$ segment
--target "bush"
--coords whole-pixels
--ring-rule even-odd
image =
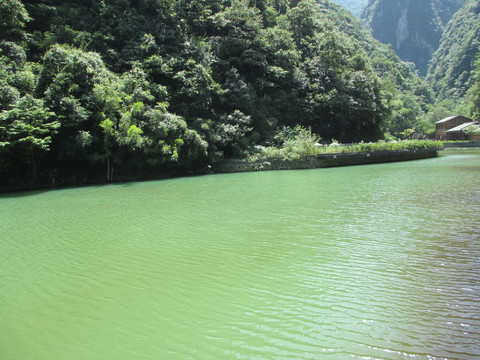
[[[413,140],[394,142],[389,143],[382,141],[375,143],[363,143],[348,145],[334,144],[337,146],[325,146],[313,145],[311,148],[310,145],[304,145],[303,141],[297,142],[293,140],[285,142],[283,147],[256,147],[253,154],[249,156],[247,160],[251,162],[273,160],[291,160],[303,158],[314,155],[328,153],[332,154],[345,153],[358,153],[388,151],[411,151],[423,149],[438,149],[443,147],[443,143],[439,141],[417,140]]]

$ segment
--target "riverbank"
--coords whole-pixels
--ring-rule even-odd
[[[480,147],[480,141],[454,141],[450,142],[444,142],[444,147],[447,148],[453,148],[472,147]]]
[[[372,151],[368,152],[342,153],[329,153],[306,156],[296,159],[274,159],[267,161],[226,160],[216,164],[212,167],[213,173],[228,173],[258,171],[279,170],[309,169],[372,164],[415,160],[436,157],[441,148],[427,149],[403,150]]]
[[[184,171],[174,170],[151,173],[141,172],[117,175],[114,180],[107,180],[103,177],[93,176],[72,177],[59,181],[37,181],[36,183],[26,182],[5,183],[0,185],[0,193],[14,193],[18,192],[54,189],[139,181],[154,180],[198,175],[275,170],[309,169],[393,162],[415,160],[435,157],[442,148],[441,143],[423,142],[414,142],[386,143],[367,143],[347,145],[313,147],[295,146],[290,149],[283,149],[265,148],[265,153],[242,159],[226,159],[214,162],[196,170]]]

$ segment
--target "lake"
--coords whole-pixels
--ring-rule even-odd
[[[441,152],[438,158],[406,162],[324,169],[227,174],[4,195],[0,196],[0,360],[113,359],[480,359],[480,149],[450,149]]]

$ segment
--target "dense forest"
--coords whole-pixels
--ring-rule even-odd
[[[465,4],[452,18],[447,25],[438,49],[433,55],[429,67],[429,71],[426,79],[431,83],[440,100],[445,100],[449,99],[457,102],[462,99],[473,85],[474,79],[470,74],[474,69],[474,63],[480,50],[480,2],[477,0],[468,0]]]
[[[83,0],[74,2],[58,0],[11,0],[0,4],[0,73],[0,187],[5,188],[30,184],[56,185],[205,172],[215,159],[226,157],[244,157],[254,151],[256,145],[276,145],[283,127],[308,126],[326,142],[336,139],[343,142],[371,141],[403,134],[408,129],[415,128],[419,134],[427,134],[433,126],[428,115],[435,106],[435,95],[428,83],[417,76],[411,65],[400,60],[391,49],[375,40],[356,18],[329,1],[295,0],[223,0]]]

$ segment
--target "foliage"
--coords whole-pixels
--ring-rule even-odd
[[[480,127],[477,125],[471,125],[462,131],[467,135],[480,135]]]
[[[459,104],[463,98],[473,84],[473,78],[470,73],[474,70],[474,64],[480,45],[480,5],[477,0],[467,0],[464,5],[452,18],[447,24],[438,50],[433,54],[431,63],[429,65],[427,80],[431,83],[440,100],[450,99]]]
[[[388,131],[396,138],[407,128],[418,129],[425,124],[425,113],[434,114],[432,107],[435,100],[429,85],[417,76],[409,64],[402,62],[391,49],[375,40],[350,13],[327,0],[274,1],[153,0],[136,0],[63,2],[55,0],[14,0],[0,4],[0,14],[9,14],[2,26],[0,42],[0,114],[2,130],[1,187],[11,185],[23,178],[26,168],[43,170],[37,174],[39,183],[67,184],[118,179],[166,176],[204,171],[221,153],[226,157],[241,157],[257,146],[292,157],[309,155],[318,151],[316,143],[320,137],[346,142],[377,141]],[[33,125],[30,144],[19,145],[13,120],[16,115]],[[282,139],[276,135],[283,126],[295,134],[293,139]]]
[[[297,125],[294,129],[287,128],[275,138],[281,143],[283,148],[302,156],[307,156],[312,155],[316,153],[316,147],[321,139],[318,135],[310,133],[311,131],[301,126]]]
[[[256,146],[248,157],[249,162],[277,159],[284,160],[295,160],[300,158],[317,154],[318,152],[317,145],[321,138],[317,135],[312,133],[307,129],[299,125],[293,128],[287,127],[282,131],[278,133],[275,137],[276,146],[271,146],[267,147],[263,146]]]
[[[369,0],[331,0],[335,3],[339,5],[352,12],[356,17],[360,17],[362,10],[366,5],[368,1]]]
[[[9,110],[2,111],[0,114],[0,153],[7,156],[13,152],[31,162],[32,168],[32,176],[34,182],[36,178],[36,157],[38,152],[50,150],[49,149],[53,136],[60,125],[54,118],[54,113],[45,108],[42,100],[35,99],[28,94],[20,99],[17,103],[11,106]]]
[[[7,111],[3,111],[0,115],[0,131],[1,137],[0,148],[6,150],[10,147],[19,147],[29,151],[36,149],[41,150],[48,150],[55,130],[61,125],[53,119],[55,114],[44,107],[43,101],[35,99],[28,95],[21,99]]]
[[[23,30],[27,21],[31,20],[25,8],[23,3],[19,0],[8,0],[6,1],[0,1],[0,41],[15,41],[22,40],[24,36]]]
[[[437,150],[443,148],[443,143],[439,141],[415,140],[411,140],[388,142],[383,141],[372,143],[362,143],[345,145],[339,144],[333,140],[330,145],[321,145],[315,142],[315,136],[297,142],[297,138],[292,142],[286,142],[280,147],[256,147],[247,160],[251,162],[278,160],[288,161],[302,159],[311,156],[326,154],[361,153],[391,151],[413,151],[425,149],[432,149]],[[308,151],[305,151],[305,144],[308,144]]]
[[[478,121],[480,120],[480,52],[475,63],[475,69],[472,75],[474,82],[470,89],[466,100],[469,105],[469,112],[472,118]]]
[[[388,143],[384,142],[372,143],[363,143],[342,147],[341,150],[342,153],[355,152],[386,151],[411,151],[425,149],[439,149],[443,148],[443,143],[440,141],[418,140],[408,140],[404,141],[394,142]]]

